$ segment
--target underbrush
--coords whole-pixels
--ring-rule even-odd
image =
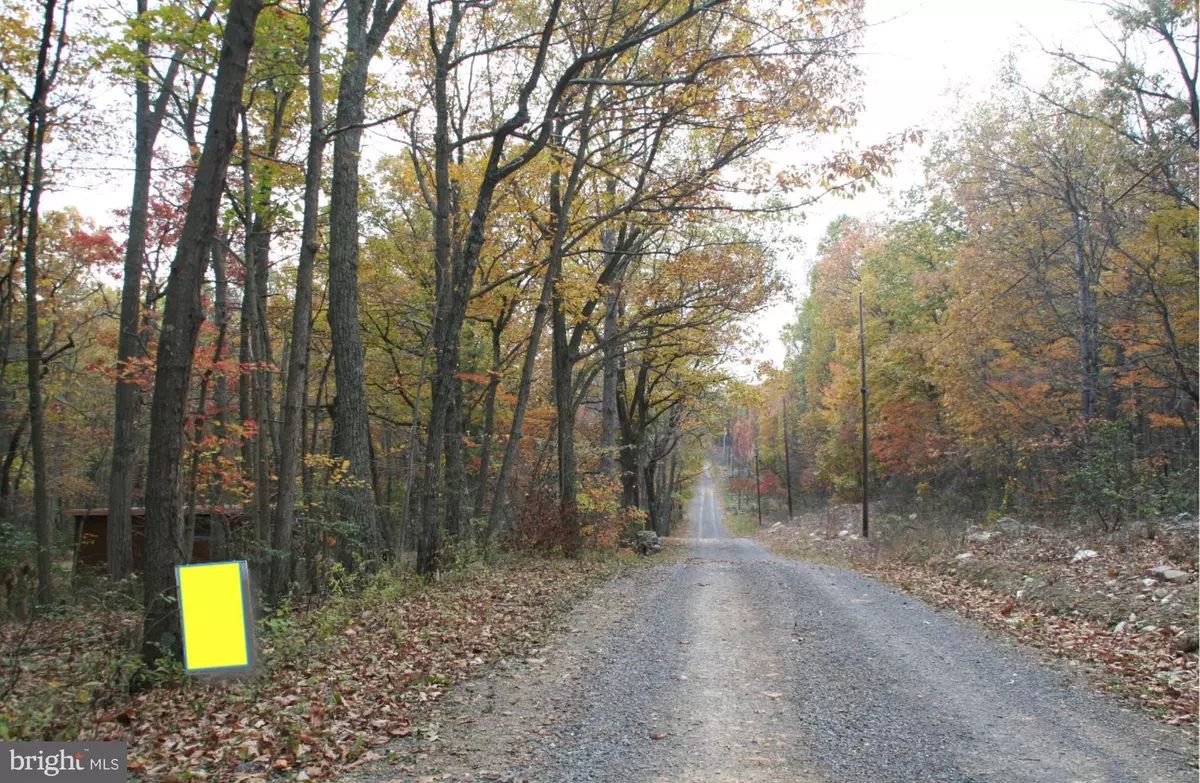
[[[67,609],[35,620],[0,624],[0,647],[4,656],[0,679],[0,740],[117,740],[129,742],[129,770],[149,780],[190,779],[227,780],[303,770],[308,779],[323,779],[391,739],[418,730],[423,711],[455,684],[501,656],[526,653],[549,632],[555,613],[590,585],[609,576],[634,559],[629,555],[587,553],[575,560],[503,555],[492,565],[473,564],[444,574],[438,583],[428,583],[402,571],[385,570],[372,575],[334,574],[328,599],[308,608],[283,607],[259,623],[260,664],[257,673],[240,680],[208,682],[185,673],[177,663],[165,663],[148,672],[135,655],[141,610],[118,589],[97,588]]]
[[[760,531],[756,514],[752,512],[738,512],[726,510],[721,522],[728,535],[734,537],[752,537]]]
[[[501,541],[504,551],[521,554],[558,555],[585,551],[597,554],[615,552],[621,541],[630,537],[635,530],[641,529],[645,521],[645,513],[639,509],[622,507],[612,486],[603,485],[584,489],[579,493],[577,506],[574,511],[578,528],[578,539],[572,526],[564,519],[563,510],[554,494],[544,491],[527,493],[517,510],[517,521],[513,531]]]

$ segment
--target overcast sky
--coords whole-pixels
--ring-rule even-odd
[[[1050,49],[1061,45],[1073,51],[1101,52],[1104,44],[1094,29],[1106,19],[1101,4],[1076,0],[866,0],[866,12],[869,25],[859,63],[865,76],[864,109],[850,137],[861,144],[875,143],[909,126],[924,127],[928,137],[951,123],[959,95],[990,86],[1010,52],[1015,53],[1023,76],[1029,84],[1042,84],[1050,75],[1052,65],[1038,44]],[[764,357],[779,365],[785,353],[778,332],[790,321],[805,287],[805,280],[815,247],[830,221],[843,213],[863,217],[886,210],[891,196],[923,182],[922,149],[910,149],[893,177],[883,183],[883,190],[857,196],[854,200],[828,199],[807,210],[806,223],[798,230],[805,248],[781,260],[792,281],[796,302],[776,304],[758,322],[761,336],[768,342]]]

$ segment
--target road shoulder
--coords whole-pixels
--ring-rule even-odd
[[[455,782],[488,780],[515,781],[513,769],[538,767],[546,747],[529,739],[546,735],[555,724],[560,724],[576,697],[574,690],[582,678],[592,670],[609,642],[631,618],[631,608],[641,604],[639,598],[654,590],[673,571],[670,559],[664,558],[662,563],[634,569],[599,585],[565,614],[543,646],[532,649],[526,657],[502,659],[479,676],[457,686],[430,711],[427,722],[416,727],[412,734],[375,749],[361,765],[339,778],[345,783],[384,783],[421,780]]]

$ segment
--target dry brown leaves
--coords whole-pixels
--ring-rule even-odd
[[[71,682],[71,662],[54,654],[53,639],[85,638],[79,621],[38,622],[39,657],[26,653],[16,692],[0,709],[11,712],[17,699],[43,696],[47,680],[56,670],[64,676],[57,686],[74,690],[91,709],[76,734],[82,739],[128,741],[130,770],[152,780],[258,780],[280,772],[316,780],[329,777],[363,757],[372,748],[416,730],[424,710],[472,672],[497,658],[526,651],[548,631],[554,614],[582,590],[620,567],[614,562],[577,562],[535,559],[489,569],[471,569],[430,587],[407,579],[393,598],[386,592],[342,615],[326,609],[300,615],[265,634],[262,675],[241,682],[203,684],[186,677],[176,687],[161,687],[124,699],[96,691],[102,683]],[[110,634],[93,640],[117,657],[117,636]],[[5,643],[17,629],[4,629]]]

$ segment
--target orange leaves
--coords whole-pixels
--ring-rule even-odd
[[[491,380],[491,376],[486,374],[465,372],[460,372],[455,374],[455,378],[471,383],[484,386],[488,385]]]
[[[877,426],[873,428],[871,446],[874,455],[889,473],[899,473],[912,477],[928,475],[937,471],[944,451],[950,443],[941,425],[938,402],[929,400],[900,400],[888,402],[880,406]]]

